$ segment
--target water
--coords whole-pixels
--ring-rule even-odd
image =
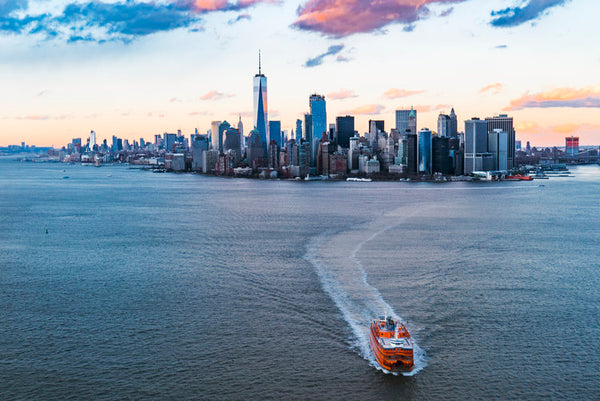
[[[447,184],[295,182],[225,179],[186,174],[158,174],[121,167],[95,167],[18,163],[0,158],[0,399],[378,399],[483,399],[597,399],[600,389],[600,266],[599,257],[600,227],[600,168],[591,165],[574,169],[575,177],[524,183]],[[417,374],[392,376],[377,369],[366,338],[368,319],[386,312],[404,320],[418,345]]]

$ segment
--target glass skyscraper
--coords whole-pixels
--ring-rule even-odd
[[[396,128],[401,135],[405,133],[408,129],[413,134],[417,134],[417,111],[412,108],[409,110],[396,110]]]
[[[268,134],[268,116],[267,93],[267,80],[266,76],[262,74],[260,52],[259,54],[259,72],[255,75],[253,89],[254,111],[254,122],[255,128],[260,134],[261,146],[262,144],[265,158],[267,154]]]
[[[281,147],[282,145],[281,121],[269,121],[269,144],[271,140],[275,140],[278,146]]]
[[[432,167],[432,133],[428,128],[424,128],[420,130],[418,137],[419,159],[419,172],[423,172],[431,175]]]
[[[310,108],[310,113],[312,116],[312,134],[313,140],[318,140],[322,139],[323,133],[327,131],[326,104],[324,96],[315,94],[311,95],[309,100]]]

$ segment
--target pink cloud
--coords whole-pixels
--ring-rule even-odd
[[[392,88],[384,92],[384,97],[388,98],[389,99],[394,99],[398,98],[407,97],[423,93],[426,91],[424,90],[408,90],[402,89]]]
[[[479,93],[482,94],[488,92],[490,92],[494,94],[497,94],[501,92],[504,86],[500,83],[492,83],[494,84],[487,85],[483,87],[479,90]]]
[[[600,85],[581,88],[564,87],[552,89],[543,92],[531,94],[527,93],[520,98],[512,100],[509,106],[504,109],[506,111],[519,110],[527,108],[551,108],[560,107],[583,108],[600,108]]]
[[[420,19],[425,18],[430,14],[427,4],[441,4],[458,3],[465,0],[329,0],[310,0],[298,8],[298,17],[293,26],[304,30],[315,31],[327,36],[340,37],[363,32],[369,32],[380,29],[391,23],[400,23],[409,26]]]
[[[353,90],[345,89],[340,89],[342,90],[332,92],[326,95],[326,97],[330,100],[341,100],[350,98],[354,98],[358,97]]]
[[[385,106],[377,104],[370,104],[372,105],[368,105],[357,107],[351,110],[343,111],[342,114],[351,115],[374,115],[381,114],[381,113],[385,108]]]
[[[453,105],[442,104],[438,104],[436,105],[418,105],[414,106],[414,109],[422,113],[431,112],[450,109]]]
[[[206,100],[215,101],[220,100],[226,98],[230,98],[234,96],[235,95],[229,94],[225,94],[221,92],[215,91],[209,91],[209,92],[205,94],[200,97],[200,100]]]
[[[260,3],[279,4],[281,0],[239,0],[235,2],[231,2],[228,0],[188,0],[185,2],[189,7],[198,12],[223,11],[235,11],[250,7]]]

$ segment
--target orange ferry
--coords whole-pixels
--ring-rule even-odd
[[[406,327],[400,321],[395,321],[390,317],[373,320],[370,327],[370,345],[373,353],[377,361],[381,367],[389,371],[396,372],[407,372],[412,370],[414,366],[413,349],[413,341]]]

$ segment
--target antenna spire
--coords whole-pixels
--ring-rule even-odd
[[[261,73],[261,53],[259,48],[259,76]]]

